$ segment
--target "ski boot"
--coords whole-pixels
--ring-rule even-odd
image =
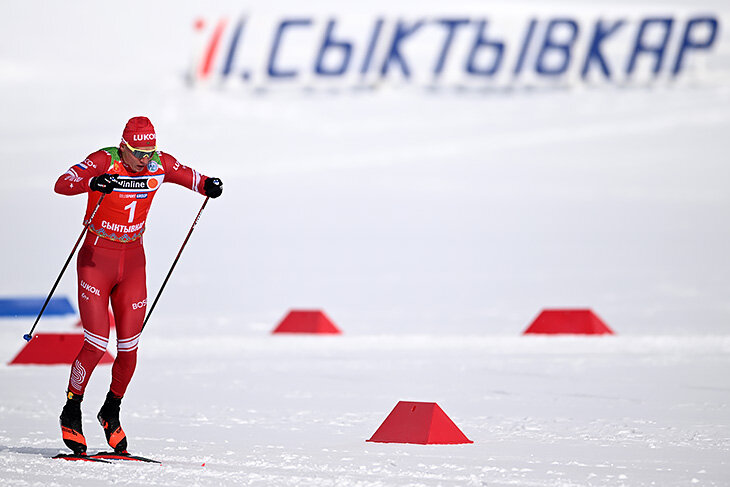
[[[83,395],[73,393],[69,391],[67,393],[67,401],[63,408],[59,419],[62,433],[62,438],[67,447],[71,449],[75,455],[85,455],[87,448],[86,441],[82,431],[81,403],[83,399]]]
[[[122,398],[114,396],[110,390],[107,395],[104,403],[97,416],[99,422],[103,428],[108,444],[113,448],[116,453],[127,453],[127,441],[126,436],[120,425],[119,415],[121,402]]]

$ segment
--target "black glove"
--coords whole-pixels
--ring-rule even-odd
[[[222,193],[222,181],[218,178],[210,178],[210,177],[205,180],[204,187],[204,191],[206,196],[213,198],[219,197]]]
[[[106,174],[102,174],[102,175],[94,177],[90,180],[89,186],[92,191],[98,191],[107,194],[111,193],[114,189],[119,187],[117,180],[118,175]]]

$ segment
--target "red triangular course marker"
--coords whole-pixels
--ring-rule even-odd
[[[591,309],[547,309],[542,311],[529,327],[525,330],[524,334],[585,334],[589,335],[600,334],[615,334]]]
[[[340,330],[322,310],[291,310],[286,316],[271,333],[298,333],[321,334],[342,334]]]
[[[367,442],[427,444],[456,444],[473,443],[461,431],[436,403],[399,401],[387,418]]]
[[[41,365],[72,364],[83,345],[85,335],[77,333],[40,333],[35,335],[19,352],[9,365]],[[115,359],[107,350],[102,357],[99,363],[102,364],[112,363]]]

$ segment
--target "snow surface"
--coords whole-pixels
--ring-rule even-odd
[[[185,322],[160,319],[145,338],[136,376],[123,403],[123,422],[134,451],[163,461],[163,465],[78,465],[48,459],[62,449],[56,420],[64,399],[59,391],[68,377],[68,367],[2,367],[2,380],[13,392],[3,396],[0,463],[6,485],[96,485],[109,477],[118,485],[354,485],[366,486],[434,485],[726,485],[730,477],[727,373],[730,353],[729,336],[621,336],[601,338],[401,335],[313,337],[277,336],[237,330],[234,322],[212,327],[210,335],[195,340]],[[448,446],[365,443],[399,400],[436,401],[474,444]],[[96,370],[84,402],[85,430],[91,449],[104,448],[104,435],[93,419],[108,385],[109,366]],[[3,352],[11,352],[25,328],[20,324],[4,327]]]
[[[214,9],[197,2],[126,3],[122,9],[91,1],[55,3],[4,2],[0,19],[0,204],[3,220],[0,296],[46,295],[80,231],[84,199],[56,196],[51,189],[57,176],[98,147],[115,144],[128,117],[146,113],[155,123],[162,147],[201,172],[224,179],[224,196],[209,203],[142,338],[137,372],[123,403],[122,418],[133,452],[163,460],[163,465],[92,465],[50,460],[63,449],[58,423],[70,367],[0,366],[0,479],[3,485],[327,485],[350,486],[531,485],[730,485],[730,258],[730,166],[730,92],[726,78],[628,87],[608,86],[490,92],[388,87],[376,91],[191,89],[185,83],[192,18],[242,11],[241,2],[220,2]],[[145,234],[149,296],[155,295],[203,199],[167,184],[156,199]],[[437,402],[474,444],[454,446],[366,443],[399,400]],[[611,337],[525,337],[520,334],[545,307],[592,307],[618,334]],[[270,336],[269,332],[290,308],[324,308],[345,334],[331,337]],[[91,450],[104,448],[103,433],[93,420],[108,386],[110,367],[95,371],[84,402],[85,430]],[[0,321],[0,359],[6,364],[19,351],[33,319]],[[677,8],[725,13],[723,2],[646,2],[654,10]],[[373,11],[416,11],[422,2],[368,2]],[[37,331],[72,331],[76,319],[43,318]],[[56,293],[76,298],[73,266]],[[320,2],[311,11],[343,10],[336,2]],[[281,12],[302,11],[291,2],[280,2]],[[618,2],[610,7],[632,9],[632,2]],[[563,12],[584,2],[562,2]]]

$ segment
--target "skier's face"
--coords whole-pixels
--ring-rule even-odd
[[[149,146],[132,148],[123,142],[120,146],[123,160],[126,166],[133,172],[139,172],[143,170],[151,159],[155,146]]]

